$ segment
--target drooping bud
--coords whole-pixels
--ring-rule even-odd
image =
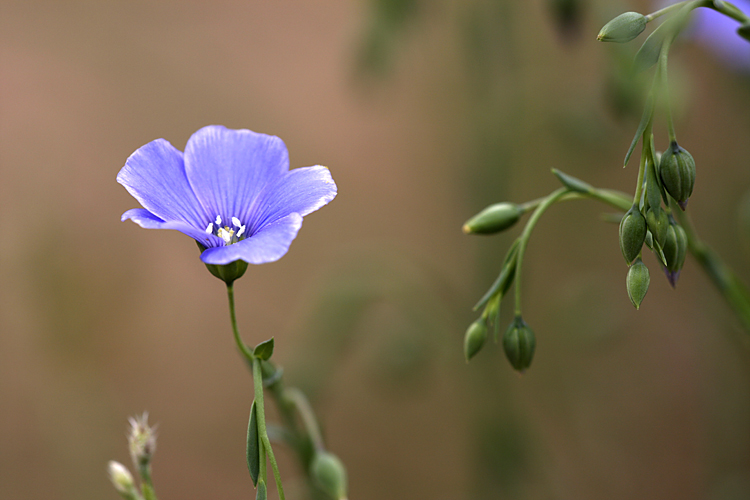
[[[127,468],[120,463],[115,461],[110,461],[108,465],[108,472],[113,486],[122,497],[128,500],[133,500],[139,497],[138,496],[133,477]]]
[[[535,349],[535,336],[533,332],[530,328],[520,316],[516,316],[505,333],[503,339],[503,345],[506,356],[508,360],[514,369],[522,373],[529,367],[532,361]]]
[[[738,35],[745,39],[745,40],[750,41],[750,23],[745,23],[739,27],[737,31]]]
[[[692,193],[694,185],[696,169],[694,160],[691,154],[686,150],[680,147],[676,141],[672,141],[668,149],[663,153],[660,161],[659,172],[662,184],[669,195],[677,201],[681,209],[685,210],[689,198]]]
[[[647,226],[652,235],[660,246],[663,247],[666,238],[669,222],[667,213],[659,207],[655,208],[657,209],[651,208],[646,212],[646,218]]]
[[[645,218],[634,204],[623,217],[620,223],[619,230],[619,238],[621,250],[627,264],[630,265],[639,254],[646,238],[647,224]]]
[[[467,221],[463,227],[463,232],[467,234],[494,234],[505,230],[513,226],[520,218],[524,212],[522,208],[516,204],[508,202],[503,202],[490,205]]]
[[[488,335],[486,322],[481,318],[471,324],[465,333],[464,342],[464,353],[467,362],[481,350],[486,340]]]
[[[605,42],[625,43],[634,39],[645,30],[647,22],[646,16],[635,12],[626,12],[616,17],[607,23],[600,31],[597,37],[597,40]]]
[[[342,462],[332,453],[325,451],[317,451],[310,465],[310,474],[318,486],[326,493],[336,500],[345,500],[347,497],[347,476],[345,468]]]
[[[629,268],[626,281],[627,292],[632,304],[638,309],[646,294],[650,283],[650,278],[648,269],[641,259],[637,259]]]
[[[688,246],[688,242],[686,233],[684,229],[674,221],[670,221],[670,225],[668,229],[663,251],[667,265],[664,270],[668,280],[673,288],[676,287],[677,282],[686,257]]]

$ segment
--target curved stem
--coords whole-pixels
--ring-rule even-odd
[[[670,11],[678,9],[691,0],[684,0],[686,1],[679,2],[665,7],[645,16],[648,22],[649,22],[661,16],[670,12]]]
[[[325,448],[321,432],[313,411],[306,397],[302,391],[296,388],[290,388],[285,391],[285,396],[293,403],[299,414],[306,431],[316,450],[324,450]]]
[[[544,212],[552,205],[569,192],[568,188],[559,188],[546,197],[539,205],[534,212],[527,223],[522,234],[519,239],[519,245],[516,260],[515,283],[515,312],[516,316],[521,316],[521,283],[523,258],[526,246],[534,227]]]
[[[242,340],[240,336],[237,324],[235,310],[235,305],[233,288],[233,284],[227,284],[227,289],[230,313],[230,319],[233,331],[234,339],[237,346],[248,362],[252,362],[254,358],[253,353],[253,349],[249,348]]]
[[[263,380],[261,366],[261,359],[253,358],[253,375],[256,409],[256,417],[258,425],[258,434],[261,440],[262,445],[269,458],[272,468],[280,500],[285,500],[284,493],[280,475],[277,463],[268,437],[265,418],[263,391]]]

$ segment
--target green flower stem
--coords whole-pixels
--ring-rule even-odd
[[[239,334],[236,318],[233,284],[228,284],[227,289],[230,313],[230,318],[233,330],[234,339],[237,346],[248,362],[248,363],[252,363],[254,358],[253,353],[253,349],[244,344]]]
[[[645,16],[648,22],[653,20],[674,10],[676,10],[693,0],[687,0],[685,1],[679,2],[668,6],[654,12]]]
[[[641,154],[639,169],[637,180],[636,188],[633,200],[631,205],[638,207],[641,198],[643,187],[643,181],[645,173],[645,169],[647,156],[646,154]],[[643,142],[643,147],[645,151],[648,147],[647,145],[646,136],[644,131]],[[650,124],[645,130],[650,132]]]
[[[521,283],[523,258],[526,246],[534,227],[540,218],[547,209],[564,196],[571,192],[566,188],[559,188],[546,197],[538,206],[528,221],[521,236],[519,238],[519,245],[516,259],[515,284],[515,316],[521,316]]]
[[[143,470],[141,470],[141,478],[142,480],[141,489],[144,500],[157,500],[154,487],[153,486],[151,478],[150,470],[150,466],[146,468],[148,468],[149,470],[147,474],[144,474]]]
[[[688,240],[688,248],[690,252],[696,259],[737,316],[746,332],[750,332],[750,290],[710,247],[700,240],[688,215],[680,210],[676,209],[672,211],[677,217],[680,224],[685,230]]]
[[[296,388],[289,388],[283,393],[287,400],[291,401],[299,414],[305,429],[313,445],[316,450],[325,450],[324,443],[317,420],[307,398],[302,391]]]
[[[255,394],[256,412],[256,417],[258,425],[258,433],[264,453],[261,455],[267,455],[272,468],[280,500],[285,500],[284,492],[278,467],[268,436],[265,420],[263,389],[263,380],[261,368],[261,359],[253,358],[253,377]],[[265,481],[266,475],[260,475]],[[262,464],[266,460],[260,460]],[[264,470],[266,468],[261,465]],[[264,474],[267,471],[263,470]]]
[[[711,2],[707,2],[710,4],[705,6],[717,11],[743,24],[750,22],[750,18],[738,8],[732,4],[728,2],[724,1],[715,1]]]
[[[659,65],[660,83],[664,96],[665,103],[667,124],[670,142],[676,142],[676,134],[671,109],[669,97],[668,77],[667,64],[669,51],[673,37],[668,37],[662,45],[659,57]],[[645,136],[644,137],[644,146],[647,142]]]

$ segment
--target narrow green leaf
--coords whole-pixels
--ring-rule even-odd
[[[266,341],[260,343],[255,347],[254,351],[254,355],[258,358],[262,360],[266,361],[271,358],[274,348],[274,337]]]
[[[248,469],[252,478],[253,484],[257,486],[258,482],[260,463],[259,437],[256,414],[256,405],[254,400],[251,407],[247,435],[247,441],[246,456]]]
[[[572,191],[585,194],[590,192],[594,189],[591,185],[585,182],[570,175],[564,173],[557,169],[553,168],[552,172],[560,181],[563,185]]]
[[[484,306],[489,302],[492,297],[498,293],[502,296],[506,293],[513,281],[515,274],[516,255],[519,244],[519,239],[516,239],[506,255],[502,270],[498,277],[486,293],[474,307],[473,310],[475,311]]]
[[[626,166],[639,140],[642,136],[650,121],[652,120],[654,107],[654,99],[652,94],[649,95],[645,105],[643,114],[637,130],[626,155],[624,162],[624,166]]]

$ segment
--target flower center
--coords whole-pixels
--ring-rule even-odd
[[[231,218],[232,227],[228,226],[222,226],[222,221],[221,216],[217,215],[215,222],[209,223],[205,231],[205,232],[219,237],[224,241],[226,245],[237,243],[245,238],[246,225],[241,224],[240,220],[235,217]]]

